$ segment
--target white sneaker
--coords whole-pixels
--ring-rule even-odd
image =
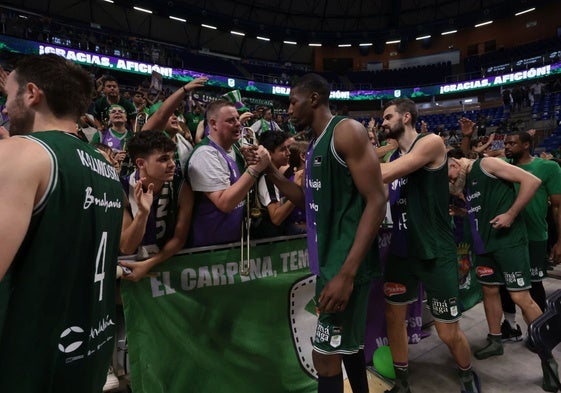
[[[103,392],[110,391],[119,387],[119,381],[117,377],[115,375],[112,367],[109,367],[106,381],[103,387]]]

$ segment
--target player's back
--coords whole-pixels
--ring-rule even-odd
[[[7,307],[0,343],[0,392],[100,392],[105,380],[113,345],[115,282],[115,266],[118,253],[123,203],[123,194],[114,168],[104,160],[99,152],[73,135],[57,131],[45,131],[26,136],[29,140],[41,145],[50,158],[52,171],[45,195],[34,209],[27,234],[4,280],[10,286],[9,299],[1,299]]]

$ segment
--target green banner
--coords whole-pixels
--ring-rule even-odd
[[[316,281],[309,274],[307,250],[305,237],[259,245],[251,248],[251,274],[246,277],[239,275],[240,247],[179,255],[163,263],[155,271],[155,276],[136,283],[124,281],[121,288],[126,322],[132,389],[136,393],[235,392],[254,393],[315,392],[317,387],[311,363],[311,340],[315,325],[315,309],[310,307]]]

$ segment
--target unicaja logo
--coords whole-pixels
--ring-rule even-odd
[[[61,333],[60,337],[60,341],[58,345],[59,350],[64,353],[70,353],[78,349],[83,343],[83,341],[79,341],[77,335],[81,336],[84,331],[83,329],[77,326],[71,326],[66,329]]]

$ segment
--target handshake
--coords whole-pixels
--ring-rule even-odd
[[[259,174],[267,170],[271,162],[269,153],[267,149],[262,146],[248,145],[243,145],[240,149],[245,161],[247,166]]]

